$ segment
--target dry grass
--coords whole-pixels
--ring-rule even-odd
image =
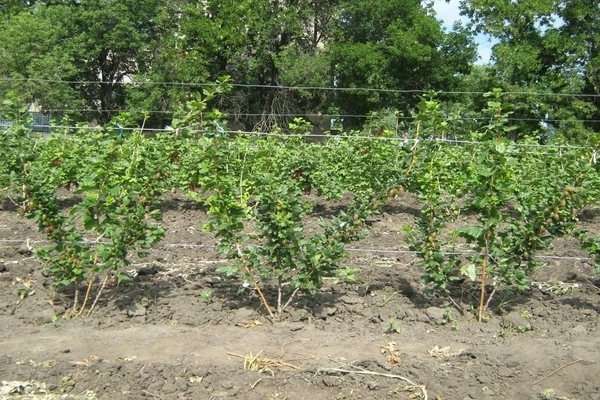
[[[284,361],[281,359],[282,355],[276,358],[271,358],[262,355],[262,350],[258,354],[254,355],[251,353],[244,355],[229,352],[226,354],[233,356],[242,358],[244,370],[249,370],[261,372],[267,372],[274,376],[275,370],[283,368],[290,368],[298,370],[300,367],[294,365]]]

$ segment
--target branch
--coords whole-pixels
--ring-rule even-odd
[[[408,383],[416,388],[421,389],[423,396],[424,400],[428,400],[428,397],[425,385],[418,385],[413,382],[407,378],[398,375],[382,373],[372,371],[362,370],[357,371],[347,370],[335,368],[321,368],[314,373],[316,374],[322,372],[330,372],[351,373],[362,374],[360,375],[380,376],[390,378],[399,379]]]
[[[255,288],[259,294],[260,297],[271,318],[271,321],[274,322],[275,321],[275,317],[264,295],[257,282],[252,275],[250,269],[247,264],[244,258],[243,253],[239,245],[240,244],[236,244],[236,248],[241,262],[253,283]]]
[[[539,379],[531,384],[534,385],[550,377],[558,372],[563,369],[569,366],[579,362],[583,361],[583,359],[579,359],[574,361],[573,361],[562,366],[557,369],[549,374],[540,379]]]

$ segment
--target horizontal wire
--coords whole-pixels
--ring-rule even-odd
[[[398,254],[410,254],[415,255],[422,254],[422,252],[411,250],[405,250],[401,249],[397,250],[379,249],[346,248],[344,250],[355,252],[373,252],[377,253]],[[537,255],[532,258],[543,259],[570,260],[573,261],[593,261],[593,259],[588,257],[560,256],[550,255]],[[446,255],[456,255],[469,256],[481,254],[474,251],[457,252],[445,251],[441,251]]]
[[[345,248],[346,251],[353,252],[360,252],[388,254],[406,254],[417,255],[422,253],[422,252],[406,249],[389,249]],[[561,256],[553,255],[539,255],[532,258],[541,259],[561,260],[578,261],[593,261],[593,259],[589,257]],[[190,249],[193,248],[201,248],[208,247],[205,245],[178,243],[158,243],[155,247],[166,247]],[[0,239],[0,243],[21,243],[33,244],[52,243],[51,241],[45,240],[12,239]],[[470,256],[479,254],[479,253],[472,251],[459,252],[447,251],[442,251],[444,254],[449,255]],[[92,241],[80,241],[78,242],[68,242],[71,243],[89,245],[97,244],[100,242]]]
[[[333,114],[311,113],[278,113],[274,114],[264,113],[230,113],[224,112],[225,118],[230,117],[234,118],[245,117],[281,117],[334,118],[340,119],[343,118],[380,118],[386,116],[376,113],[371,115],[367,114]],[[114,113],[118,112],[137,113],[160,114],[174,114],[179,111],[167,110],[153,110],[149,111],[145,110],[117,109],[100,109],[96,110],[84,109],[49,109],[40,111],[29,111],[32,113],[75,113],[79,112],[84,113]],[[548,118],[544,119],[536,118],[508,118],[509,121],[552,123],[569,122],[592,123],[600,123],[599,119],[564,119]],[[485,117],[474,117],[461,116],[455,117],[445,122],[460,121],[484,122],[490,119]],[[399,115],[395,117],[398,120],[414,120],[413,116]]]
[[[406,143],[436,142],[452,144],[485,145],[485,142],[455,139],[435,138],[409,138],[397,137],[375,136],[351,135],[314,134],[312,133],[303,134],[283,133],[278,133],[255,131],[229,130],[218,130],[219,134],[245,135],[254,136],[283,137],[289,138],[294,137],[317,138],[346,139],[385,140],[386,141],[397,141]],[[560,149],[587,150],[595,153],[595,148],[581,146],[563,145],[523,143],[512,143],[512,146],[527,148],[554,149],[562,150]],[[107,128],[99,126],[90,127],[55,125],[35,125],[35,128],[48,128],[76,130],[101,130]],[[143,132],[158,133],[164,132],[177,133],[179,129],[169,128],[144,128]],[[113,127],[109,128],[113,130],[130,131],[139,131],[141,128]],[[193,133],[206,133],[207,129],[189,129],[188,132]],[[9,128],[10,126],[0,124],[0,128],[5,127]],[[183,127],[181,130],[187,129]]]
[[[420,89],[390,89],[380,88],[346,87],[310,86],[281,86],[254,84],[228,83],[227,85],[232,87],[289,90],[312,90],[335,91],[357,91],[391,93],[419,93],[423,94],[431,92],[438,94],[477,95],[481,95],[489,93],[489,91],[440,91]],[[153,85],[172,86],[195,87],[214,87],[219,84],[211,83],[177,82],[159,81],[161,82],[149,81],[111,82],[106,81],[66,80],[35,78],[0,78],[0,82],[24,82],[28,81],[33,82],[58,83],[73,84],[91,84],[114,85]],[[599,98],[600,94],[562,93],[540,92],[516,91],[503,91],[502,94],[519,95],[543,96],[574,97]]]

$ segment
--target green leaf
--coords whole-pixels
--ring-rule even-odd
[[[437,251],[433,253],[433,258],[436,262],[441,263],[445,260],[445,253],[440,251]]]
[[[477,165],[476,167],[477,173],[481,176],[486,177],[490,177],[495,174],[493,169],[486,166],[481,165]]]
[[[230,266],[223,266],[216,269],[216,272],[224,274],[228,277],[229,277],[233,276],[237,274],[239,270],[239,266],[228,265]]]
[[[473,263],[469,263],[465,265],[460,269],[461,274],[468,277],[473,281],[475,281],[477,277],[477,266]]]
[[[505,153],[507,149],[507,145],[506,144],[504,141],[500,141],[495,144],[495,149],[498,153],[503,154]]]
[[[478,226],[468,226],[466,227],[462,227],[456,230],[459,236],[464,238],[469,242],[477,241],[482,236],[483,232],[483,228]]]
[[[98,223],[94,218],[86,217],[84,219],[84,226],[85,230],[92,230],[96,228],[98,228],[99,224]]]

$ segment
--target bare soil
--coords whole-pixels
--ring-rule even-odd
[[[206,212],[181,195],[171,195],[164,205],[164,222],[168,229],[167,238],[144,260],[132,260],[131,273],[135,278],[131,286],[108,284],[90,317],[62,318],[73,302],[74,287],[58,289],[30,250],[43,246],[43,239],[32,222],[19,217],[8,201],[0,209],[0,398],[199,399],[427,399],[600,399],[600,279],[574,241],[557,240],[553,254],[532,278],[536,283],[529,292],[499,291],[491,302],[485,322],[478,322],[470,308],[477,303],[476,287],[463,281],[449,297],[428,294],[420,279],[422,273],[413,254],[408,252],[402,227],[413,223],[420,204],[406,194],[387,206],[367,238],[350,246],[350,257],[344,265],[360,268],[357,283],[336,283],[329,278],[317,298],[301,296],[290,306],[283,321],[271,325],[255,292],[238,293],[243,281],[225,278],[214,271],[225,262],[215,255],[215,238],[200,229]],[[592,210],[582,215],[583,224],[598,231],[600,216]],[[336,206],[322,202],[315,208],[314,219],[335,211]]]

